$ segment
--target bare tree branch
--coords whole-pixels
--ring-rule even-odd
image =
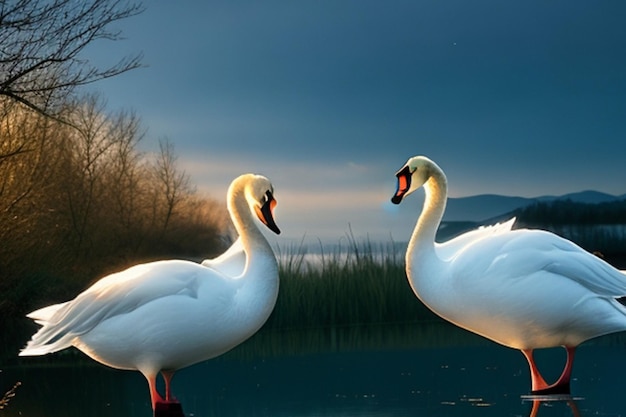
[[[97,40],[120,40],[120,32],[109,29],[112,23],[137,15],[143,11],[143,6],[128,0],[10,0],[0,2],[0,96],[4,96],[21,103],[41,114],[63,121],[60,115],[62,103],[77,87],[115,76],[141,66],[141,54],[123,58],[114,65],[104,68],[98,68],[80,57],[85,48]]]
[[[185,196],[189,193],[190,187],[190,183],[189,176],[183,171],[179,171],[176,165],[177,158],[174,149],[174,145],[167,139],[159,140],[159,152],[156,162],[156,175],[158,179],[159,186],[162,187],[162,194],[165,202],[164,206],[165,210],[163,222],[163,233],[167,229],[174,211]]]

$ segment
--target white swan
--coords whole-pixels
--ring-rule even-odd
[[[441,317],[461,327],[509,347],[522,350],[530,365],[533,394],[568,393],[575,347],[589,338],[626,330],[626,310],[616,299],[626,295],[626,279],[620,271],[571,242],[546,231],[525,229],[511,230],[512,221],[498,227],[473,231],[443,244],[435,243],[434,238],[445,209],[447,194],[447,181],[444,173],[434,162],[423,156],[417,156],[410,159],[397,173],[398,188],[391,202],[399,204],[405,196],[424,185],[426,196],[423,209],[410,240],[406,255],[407,276],[414,292],[421,301]],[[536,367],[533,357],[533,349],[560,346],[566,347],[568,358],[562,374],[554,384],[548,385]]]
[[[138,370],[148,379],[153,409],[160,404],[175,403],[170,392],[170,381],[176,370],[217,356],[233,348],[251,336],[264,324],[274,307],[279,289],[278,268],[273,251],[254,221],[252,212],[270,229],[276,233],[281,233],[273,219],[274,198],[272,185],[267,178],[247,173],[235,179],[229,187],[227,199],[228,209],[239,236],[232,252],[244,254],[245,258],[238,275],[225,274],[233,265],[221,265],[218,259],[212,260],[212,268],[188,261],[170,260],[141,264],[103,278],[72,300],[64,303],[46,307],[33,312],[27,316],[43,325],[21,352],[20,356],[49,354],[74,345],[95,360],[113,368]],[[156,391],[156,379],[159,372],[163,374],[166,384],[165,399]]]

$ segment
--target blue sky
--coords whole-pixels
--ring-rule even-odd
[[[619,195],[626,193],[626,3],[622,1],[466,1],[422,0],[400,1],[336,0],[307,1],[233,1],[177,2],[154,0],[146,3],[146,12],[117,24],[126,40],[98,43],[90,53],[96,62],[110,63],[127,54],[143,52],[146,67],[94,84],[91,88],[102,92],[111,109],[133,109],[149,130],[144,145],[148,149],[165,136],[174,143],[181,164],[201,192],[222,200],[231,179],[244,172],[264,173],[274,181],[278,203],[276,218],[284,233],[282,243],[303,237],[333,241],[345,236],[349,223],[358,237],[406,239],[413,225],[402,219],[418,217],[418,200],[408,200],[398,209],[387,203],[395,188],[394,172],[412,155],[425,154],[437,162],[447,172],[452,197],[491,193],[522,196],[557,195],[588,189]]]

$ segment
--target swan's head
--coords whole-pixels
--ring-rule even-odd
[[[396,173],[397,181],[397,189],[391,200],[393,204],[399,204],[403,198],[421,187],[430,177],[433,166],[436,166],[433,161],[423,156],[416,156],[409,159],[405,165]]]
[[[259,175],[250,174],[243,176],[247,179],[244,192],[247,202],[254,211],[260,221],[276,234],[280,234],[280,230],[274,220],[273,212],[277,203],[273,196],[273,187],[270,181],[266,177]]]

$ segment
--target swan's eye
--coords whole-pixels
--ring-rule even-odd
[[[267,190],[263,196],[260,200],[261,205],[263,205],[267,203],[272,198],[272,194],[270,190]]]

